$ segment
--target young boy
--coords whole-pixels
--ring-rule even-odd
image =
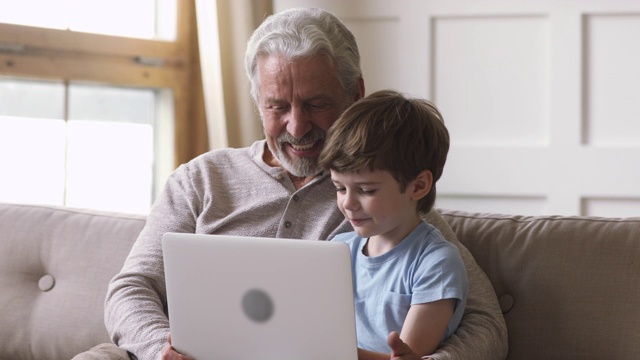
[[[320,156],[320,166],[331,171],[331,177],[336,187],[338,207],[351,223],[355,232],[339,234],[333,240],[347,243],[351,249],[354,281],[358,350],[359,359],[389,359],[392,355],[386,339],[391,332],[399,332],[401,338],[417,354],[421,356],[433,353],[440,343],[454,332],[462,317],[467,295],[467,279],[463,262],[455,245],[446,241],[439,231],[422,219],[421,214],[426,214],[435,202],[435,182],[441,177],[449,146],[449,135],[438,110],[430,103],[424,100],[406,98],[395,91],[379,91],[354,103],[329,130],[324,149]]]

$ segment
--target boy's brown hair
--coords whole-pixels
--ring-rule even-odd
[[[449,133],[437,108],[427,100],[406,97],[396,91],[383,90],[374,93],[356,102],[344,112],[329,130],[324,148],[319,157],[319,164],[323,169],[341,172],[356,171],[367,168],[372,171],[377,170],[389,171],[399,183],[403,193],[411,181],[415,180],[420,172],[428,169],[433,175],[433,183],[430,193],[418,202],[417,210],[424,214],[431,210],[435,202],[436,192],[435,182],[441,177],[449,148]]]

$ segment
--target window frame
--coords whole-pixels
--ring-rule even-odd
[[[142,39],[55,29],[0,23],[0,75],[17,78],[47,80],[61,80],[67,82],[84,82],[118,86],[141,87],[172,90],[173,98],[174,120],[174,160],[176,166],[208,150],[208,143],[200,69],[194,0],[177,0],[176,41]]]

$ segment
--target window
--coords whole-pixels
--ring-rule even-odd
[[[0,154],[0,168],[4,169],[4,186],[0,188],[0,200],[16,202],[61,205],[127,212],[146,213],[154,196],[154,179],[165,179],[172,163],[172,142],[163,140],[161,134],[172,134],[172,121],[164,121],[156,112],[162,100],[162,91],[150,89],[137,89],[56,82],[28,81],[0,78]]]
[[[105,0],[0,0],[0,22],[4,23],[101,34],[150,39],[175,40],[176,36],[176,0]]]
[[[159,0],[119,1],[73,0],[28,0],[4,5],[0,17],[0,155],[0,168],[5,175],[0,188],[0,201],[51,204],[125,212],[146,213],[169,173],[178,165],[207,149],[196,42],[193,1]]]

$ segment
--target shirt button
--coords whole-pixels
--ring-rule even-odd
[[[292,224],[290,221],[286,221],[284,224],[285,228],[290,228]]]
[[[277,173],[279,174],[275,175],[275,179],[278,181],[281,181],[283,179],[284,175],[281,173]]]
[[[294,195],[293,198],[293,199],[296,203],[299,199],[299,196],[298,195]]]

